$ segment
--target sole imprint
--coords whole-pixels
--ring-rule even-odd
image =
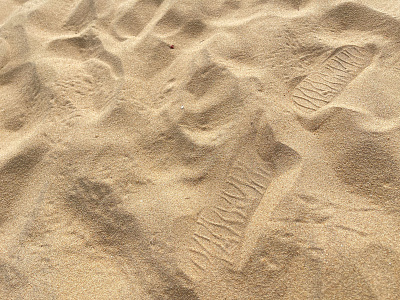
[[[242,243],[244,233],[250,219],[261,200],[267,188],[271,181],[273,169],[272,163],[264,160],[258,155],[255,148],[250,142],[246,147],[242,148],[232,166],[224,182],[215,205],[204,209],[201,213],[196,223],[196,228],[192,238],[191,245],[188,250],[191,264],[190,268],[193,272],[197,281],[205,277],[215,270],[222,266],[234,270],[238,262],[240,255],[239,251]]]
[[[350,45],[339,48],[316,70],[303,79],[295,88],[292,94],[292,100],[298,112],[308,114],[312,113],[329,103],[342,92],[349,83],[353,80],[367,67],[371,64],[375,50],[371,47],[361,47]]]

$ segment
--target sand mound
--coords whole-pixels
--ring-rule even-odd
[[[0,299],[353,299],[400,299],[399,187],[400,183],[400,106],[399,5],[396,1],[230,0],[173,1],[169,0],[3,0],[0,9]]]

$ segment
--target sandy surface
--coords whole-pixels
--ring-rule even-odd
[[[229,299],[400,299],[400,1],[364,0],[357,1],[311,0],[0,0],[0,299]]]

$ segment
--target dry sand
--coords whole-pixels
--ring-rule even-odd
[[[400,299],[400,2],[396,0],[362,0],[358,1],[308,0],[0,0],[0,299],[297,299]]]

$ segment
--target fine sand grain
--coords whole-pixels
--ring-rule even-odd
[[[179,300],[330,299],[400,299],[400,1],[394,0],[0,0],[0,300],[95,299]]]

